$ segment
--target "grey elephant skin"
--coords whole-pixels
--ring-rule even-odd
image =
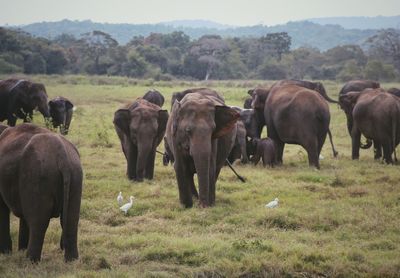
[[[14,127],[18,118],[23,119],[24,122],[29,122],[32,118],[33,110],[37,108],[46,120],[49,120],[50,115],[47,103],[47,93],[43,84],[39,83],[34,83],[26,80],[10,79],[0,81],[0,121],[7,120],[7,124]]]
[[[270,138],[264,138],[262,139],[256,138],[252,140],[253,145],[254,143],[255,153],[253,157],[252,156],[252,161],[256,166],[260,160],[261,159],[262,159],[263,165],[264,167],[268,166],[273,167],[276,163],[276,147],[274,141]]]
[[[352,159],[359,159],[360,140],[361,134],[383,148],[383,155],[386,163],[393,163],[392,155],[393,151],[396,159],[395,149],[399,142],[400,138],[400,100],[395,96],[386,92],[381,89],[366,89],[361,92],[350,92],[344,95],[340,96],[341,105],[347,114],[351,115],[353,119],[351,134],[352,142]]]
[[[73,112],[73,108],[74,106],[71,101],[63,97],[59,96],[49,101],[48,105],[52,123],[54,128],[55,128],[59,127],[60,131],[61,134],[66,135],[68,134],[70,125],[72,118]]]
[[[154,168],[156,149],[164,137],[166,126],[168,119],[168,111],[162,110],[159,106],[149,102],[144,99],[140,98],[123,108],[116,111],[114,115],[114,126],[117,134],[120,140],[123,152],[127,161],[127,177],[131,180],[142,182],[144,178],[149,179],[153,179],[154,173]]]
[[[367,80],[357,79],[358,80],[353,80],[346,82],[339,92],[339,105],[343,111],[345,111],[348,132],[351,137],[352,126],[353,124],[353,118],[351,113],[346,113],[346,111],[341,100],[342,96],[350,92],[361,92],[367,89],[375,89],[380,88],[380,83],[376,81],[371,80]],[[373,142],[374,148],[375,159],[378,159],[382,157],[382,148],[377,142]],[[365,145],[359,145],[363,149],[368,149],[372,143],[369,139]]]
[[[329,130],[330,116],[329,108],[325,99],[319,94],[312,90],[294,85],[284,85],[282,86],[273,86],[270,90],[262,89],[255,89],[253,92],[253,105],[258,112],[263,111],[269,137],[274,140],[277,150],[277,163],[281,165],[284,147],[286,143],[300,145],[308,152],[308,157],[309,165],[319,168],[319,156]]]
[[[215,204],[215,194],[216,190],[215,185],[221,169],[233,146],[236,134],[236,122],[240,115],[233,109],[225,105],[222,97],[216,92],[212,90],[203,88],[193,89],[182,92],[183,97],[181,101],[175,100],[170,117],[168,121],[166,134],[167,142],[175,160],[174,167],[178,185],[180,202],[186,207],[193,207],[193,201],[192,196],[199,197],[199,202],[201,207],[207,207]],[[193,180],[194,173],[197,173],[198,181],[199,193],[198,195]]]
[[[165,100],[162,94],[158,91],[154,89],[148,91],[142,98],[148,101],[161,107],[163,106]]]
[[[64,258],[67,262],[78,258],[77,237],[82,189],[82,170],[78,151],[71,143],[62,136],[31,124],[22,124],[15,127],[10,127],[4,130],[0,137],[0,151],[1,155],[0,164],[0,253],[8,253],[12,251],[12,244],[10,234],[10,211],[20,219],[18,250],[27,249],[27,257],[34,262],[39,261],[41,257],[43,242],[50,218],[59,217],[62,228],[62,234],[60,242],[60,248],[65,250]]]

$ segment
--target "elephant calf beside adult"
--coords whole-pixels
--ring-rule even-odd
[[[49,104],[49,110],[52,121],[53,127],[55,128],[59,127],[60,129],[60,133],[64,135],[68,134],[70,124],[72,119],[73,111],[73,104],[67,99],[63,97],[59,96],[49,101],[48,106]]]
[[[352,159],[359,159],[360,140],[361,134],[383,148],[384,159],[386,163],[393,163],[392,156],[393,151],[396,159],[395,149],[400,140],[400,100],[395,96],[386,92],[381,89],[366,89],[360,92],[351,92],[340,96],[341,107],[345,110],[346,115],[350,115],[353,119],[351,132],[352,144]]]
[[[34,109],[38,109],[45,119],[46,121],[50,119],[50,115],[47,103],[47,94],[44,85],[40,83],[34,83],[26,80],[10,79],[0,81],[0,121],[7,120],[7,124],[14,127],[18,118],[23,119],[24,123],[31,121]]]
[[[48,130],[31,124],[22,124],[15,127],[10,127],[4,130],[0,137],[0,253],[8,253],[12,251],[12,245],[10,233],[10,211],[20,219],[18,250],[27,249],[27,256],[33,261],[40,261],[43,243],[50,218],[59,217],[62,228],[62,234],[60,244],[61,249],[65,250],[64,256],[66,261],[78,259],[77,236],[82,187],[82,170],[78,151],[73,145],[63,137]]]
[[[168,144],[175,160],[174,167],[178,184],[180,201],[185,207],[192,207],[193,204],[192,195],[197,196],[197,191],[194,184],[193,175],[197,172],[199,191],[199,198],[200,206],[205,207],[214,205],[215,201],[216,181],[223,165],[231,150],[235,140],[236,132],[236,122],[240,115],[233,109],[225,105],[223,98],[216,92],[212,90],[203,88],[191,89],[181,93],[184,97],[180,101],[176,100],[173,105],[171,115],[168,121],[166,135]]]
[[[294,85],[283,85],[281,86],[273,86],[270,90],[262,89],[254,89],[252,93],[253,97],[253,106],[259,113],[263,112],[267,128],[268,136],[275,141],[277,150],[277,163],[282,163],[283,150],[286,143],[300,145],[306,149],[310,166],[320,167],[319,162],[319,156],[329,130],[330,117],[329,106],[323,97],[314,91],[306,88]],[[333,147],[333,152],[336,152]]]
[[[154,168],[156,149],[164,137],[166,126],[168,119],[168,111],[162,110],[159,106],[149,102],[145,99],[139,98],[129,105],[116,111],[114,115],[114,124],[116,131],[121,143],[122,149],[127,161],[127,175],[130,180],[143,181],[143,178],[153,179],[154,173]]]

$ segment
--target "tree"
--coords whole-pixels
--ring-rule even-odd
[[[378,33],[371,37],[367,39],[366,44],[369,48],[369,52],[370,56],[383,61],[387,63],[393,64],[396,69],[400,72],[400,30],[394,29],[381,29]]]
[[[283,54],[285,53],[289,53],[291,42],[291,37],[285,32],[281,32],[279,33],[270,33],[265,36],[261,37],[259,40],[262,48],[268,52],[271,56],[276,58],[279,62],[281,59]]]
[[[83,34],[81,40],[80,39],[81,45],[81,50],[85,57],[89,60],[89,64],[86,67],[90,73],[99,74],[105,74],[104,68],[100,68],[100,57],[106,55],[109,50],[117,46],[118,46],[118,42],[114,39],[108,34],[104,32],[100,31],[95,31]]]
[[[205,73],[204,80],[208,80],[215,69],[223,63],[221,61],[224,57],[230,50],[228,43],[219,36],[211,35],[207,35],[202,37],[197,41],[193,44],[189,51],[190,55],[197,57],[198,63],[204,65],[206,70]]]

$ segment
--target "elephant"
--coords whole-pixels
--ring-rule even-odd
[[[316,94],[315,91],[295,85],[285,85],[281,86],[273,86],[270,90],[260,89],[253,90],[253,106],[259,113],[263,110],[268,136],[275,142],[277,150],[277,163],[281,165],[283,153],[285,143],[300,145],[307,150],[309,165],[314,166],[318,169],[320,168],[319,161],[319,156],[329,130],[330,116],[329,107],[326,101],[320,94]],[[334,155],[336,150],[333,148]]]
[[[236,127],[237,131],[234,145],[227,159],[231,163],[232,163],[237,159],[241,159],[241,163],[246,165],[249,161],[249,160],[247,152],[246,131],[244,124],[239,118],[236,124]]]
[[[176,100],[179,101],[181,101],[186,94],[192,93],[195,91],[202,94],[213,97],[216,97],[219,101],[224,102],[224,99],[220,95],[214,96],[214,91],[211,91],[206,88],[198,88],[194,89],[188,89],[182,92],[176,92],[172,94],[171,103],[171,111]]]
[[[394,152],[395,162],[397,159],[395,149],[400,140],[400,101],[397,97],[387,93],[381,89],[367,89],[360,92],[350,92],[340,96],[341,107],[344,109],[346,114],[352,115],[353,123],[351,132],[352,144],[352,159],[359,159],[360,138],[362,133],[368,139],[373,141],[383,148],[384,159],[386,163],[393,163],[392,154]]]
[[[49,106],[49,110],[52,121],[53,127],[55,128],[59,127],[60,129],[60,133],[64,135],[68,134],[70,124],[72,119],[73,111],[73,106],[72,102],[65,98],[60,96],[57,97],[49,101],[48,106]]]
[[[251,97],[247,97],[244,102],[243,107],[245,109],[251,109],[252,107],[251,108],[252,99]]]
[[[174,167],[178,185],[180,202],[187,208],[192,207],[193,203],[192,196],[198,197],[200,206],[203,207],[213,206],[215,202],[216,183],[221,169],[233,146],[236,135],[236,124],[239,114],[233,109],[225,105],[223,98],[214,90],[203,88],[190,89],[181,93],[185,96],[180,100],[175,100],[170,117],[168,121],[166,133],[167,141],[175,160]],[[193,176],[197,172],[199,192],[195,189]]]
[[[175,160],[168,144],[167,139],[168,138],[164,137],[164,148],[163,161],[163,165],[166,166],[170,163],[172,163],[173,164]]]
[[[151,103],[158,105],[160,107],[162,107],[164,103],[165,100],[162,94],[158,91],[154,89],[153,89],[149,91],[142,97],[142,98],[150,102]]]
[[[10,126],[15,126],[17,118],[23,119],[24,122],[28,122],[32,120],[33,110],[37,108],[44,117],[46,122],[50,120],[50,115],[47,103],[47,93],[43,84],[39,83],[34,83],[26,80],[8,79],[0,81],[0,121],[7,120],[7,124]]]
[[[344,110],[343,106],[340,100],[340,97],[350,92],[361,92],[368,88],[373,89],[381,88],[380,87],[380,83],[376,81],[370,80],[352,80],[345,83],[345,84],[342,88],[339,93],[339,106],[340,106],[342,110]],[[351,137],[351,133],[353,122],[352,114],[350,113],[345,113],[346,117],[348,133]],[[382,157],[382,149],[380,145],[373,141],[374,147],[375,159],[378,159]],[[371,142],[367,140],[367,144],[359,146],[363,149],[367,149],[372,142]]]
[[[281,80],[272,85],[274,86],[291,85],[295,85],[309,89],[317,92],[326,100],[331,103],[337,103],[339,102],[332,99],[328,96],[324,87],[322,83],[320,82],[313,82],[304,80],[300,80],[290,79],[288,80]]]
[[[1,123],[0,124],[0,135],[6,128],[10,127]]]
[[[260,159],[261,157],[262,159],[264,168],[268,165],[268,166],[273,167],[276,163],[276,147],[274,141],[270,138],[265,138],[261,139],[259,138],[255,138],[251,141],[254,145],[255,149],[255,153],[253,157],[252,158],[252,162],[256,165],[257,165]]]
[[[64,260],[69,261],[78,259],[77,237],[82,189],[82,169],[78,152],[74,145],[62,136],[30,123],[24,123],[15,127],[10,127],[4,130],[0,137],[0,151],[1,155],[0,164],[0,253],[9,253],[13,250],[10,233],[10,211],[19,218],[19,235],[18,250],[27,249],[27,257],[34,262],[40,262],[44,238],[50,219],[59,216],[62,229],[60,248],[65,251]]]
[[[141,182],[144,178],[149,179],[153,179],[154,173],[154,167],[156,151],[157,146],[161,143],[165,133],[166,125],[168,118],[168,112],[162,109],[157,105],[150,102],[142,98],[139,98],[131,104],[123,107],[115,112],[113,121],[116,132],[120,140],[123,152],[127,161],[127,175],[130,180]]]
[[[389,93],[398,97],[400,97],[400,89],[396,88],[391,88],[387,90],[387,93]]]

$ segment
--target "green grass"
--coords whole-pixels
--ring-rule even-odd
[[[248,179],[246,183],[239,182],[228,168],[223,169],[217,184],[216,207],[201,209],[196,205],[191,209],[183,209],[179,204],[177,186],[173,168],[162,166],[161,156],[157,156],[154,180],[141,183],[132,183],[125,178],[126,162],[112,123],[113,114],[122,104],[142,95],[150,88],[160,89],[166,99],[165,109],[169,109],[172,92],[192,87],[203,86],[211,87],[224,95],[227,104],[241,106],[249,88],[258,84],[272,83],[259,81],[189,82],[180,81],[164,82],[118,78],[71,76],[36,76],[31,78],[45,83],[50,97],[62,95],[72,100],[77,108],[68,137],[79,149],[85,174],[79,233],[80,260],[66,264],[58,245],[61,232],[58,219],[53,219],[47,232],[40,265],[32,265],[22,252],[15,251],[10,255],[0,255],[0,277],[172,277],[181,276],[209,277],[338,276],[342,277],[363,276],[398,277],[400,272],[400,203],[399,166],[386,165],[373,159],[373,150],[361,150],[360,161],[352,161],[350,140],[346,127],[344,113],[335,105],[330,105],[332,130],[339,157],[334,160],[327,140],[322,152],[324,158],[319,171],[308,167],[306,152],[299,146],[287,145],[284,154],[284,165],[273,169],[236,164],[236,170]],[[136,197],[134,205],[126,217],[118,208],[116,197],[120,190],[126,199],[131,195]],[[326,81],[325,85],[329,95],[335,99],[342,84]],[[18,219],[12,216],[13,250],[17,249]],[[280,206],[275,209],[267,209],[263,206],[276,197],[280,199]],[[34,121],[43,126],[42,116],[35,114]],[[384,87],[399,86],[399,84],[384,84]]]

